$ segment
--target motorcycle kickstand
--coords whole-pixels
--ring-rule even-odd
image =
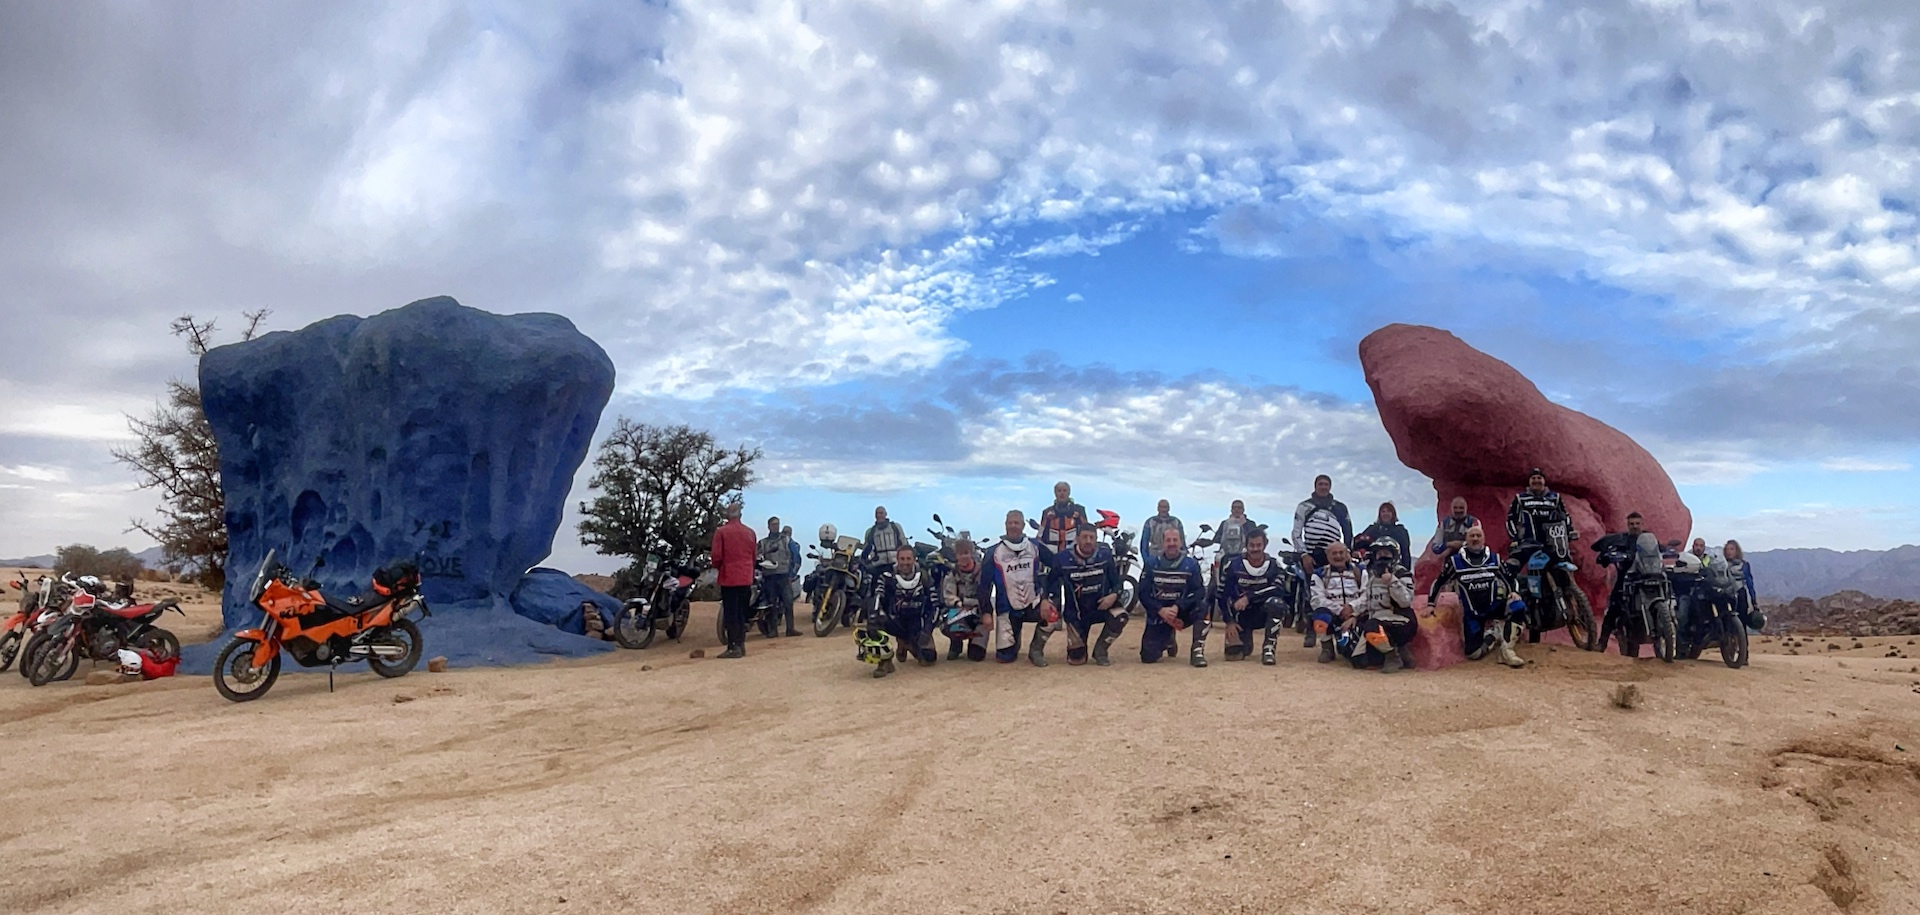
[[[328,671],[329,693],[333,693],[335,686],[335,672],[340,663],[337,660],[329,664]]]

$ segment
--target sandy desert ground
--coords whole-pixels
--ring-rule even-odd
[[[379,678],[288,675],[260,702],[230,705],[196,676],[110,687],[65,683],[34,690],[12,672],[0,677],[0,737],[7,788],[0,809],[0,913],[279,912],[822,912],[1859,913],[1920,913],[1920,662],[1882,657],[1892,639],[1789,657],[1764,644],[1746,671],[1707,661],[1674,665],[1530,645],[1523,671],[1482,664],[1389,676],[1318,664],[1296,646],[1279,664],[1139,665],[1131,631],[1113,668],[945,663],[874,682],[845,637],[751,640],[745,661],[689,658],[691,648],[714,652],[710,606],[700,606],[686,641],[589,662]],[[1639,708],[1618,710],[1607,697],[1621,683],[1640,689]]]

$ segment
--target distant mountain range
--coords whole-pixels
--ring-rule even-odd
[[[42,555],[11,559],[0,559],[0,567],[37,568],[52,568],[57,558],[52,553]],[[162,568],[162,548],[157,545],[134,554],[149,570]]]
[[[1762,598],[1785,600],[1797,598],[1817,598],[1849,590],[1884,599],[1920,600],[1920,545],[1907,545],[1888,550],[1863,550],[1843,552],[1825,549],[1789,549],[1753,552],[1748,555],[1753,571],[1756,589]]]

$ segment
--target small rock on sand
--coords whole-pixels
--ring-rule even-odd
[[[441,673],[446,671],[447,667],[447,659],[443,656],[436,656],[428,661],[427,669],[431,673]]]
[[[693,649],[689,654],[689,658],[694,659],[701,659],[705,657],[705,651],[702,649]]]

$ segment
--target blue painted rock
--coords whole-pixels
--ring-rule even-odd
[[[205,411],[219,445],[230,546],[222,619],[228,629],[257,621],[244,592],[269,549],[299,574],[324,555],[319,578],[328,588],[358,594],[379,564],[416,557],[423,574],[423,594],[437,615],[422,626],[428,653],[459,663],[511,663],[604,650],[604,643],[573,637],[513,614],[510,600],[526,571],[547,556],[561,521],[566,498],[614,386],[614,367],[605,352],[563,317],[548,314],[494,315],[440,296],[369,317],[343,316],[211,350],[200,361],[200,383]],[[543,616],[548,607],[522,607]]]

